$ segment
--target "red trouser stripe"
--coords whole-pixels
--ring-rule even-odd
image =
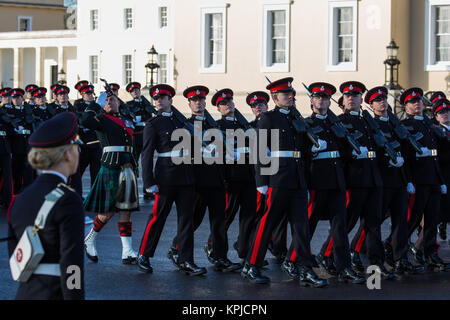
[[[291,255],[290,260],[291,262],[295,262],[296,256],[296,252],[294,248],[293,251]]]
[[[310,197],[308,205],[308,219],[310,219],[311,214],[313,205],[315,198],[316,192],[315,190],[311,190],[310,195]]]
[[[325,253],[325,257],[329,257],[331,254],[333,246],[333,241],[332,237],[330,237],[330,241],[327,248]]]
[[[264,231],[265,223],[267,219],[268,212],[270,211],[271,205],[272,188],[270,187],[268,191],[267,206],[267,210],[265,214],[261,220],[259,224],[259,226],[253,249],[252,255],[251,257],[250,264],[253,265],[255,264],[260,245],[261,239]]]
[[[364,242],[365,238],[365,232],[363,229],[359,238],[356,246],[355,251],[359,253]]]
[[[409,223],[411,216],[412,210],[414,206],[415,200],[415,194],[411,194],[413,195],[410,195],[410,197],[408,205],[408,213],[407,220]]]
[[[152,219],[147,226],[141,246],[140,250],[140,254],[143,255],[146,247],[149,233],[150,230],[152,225],[156,219],[157,217],[157,207],[159,195],[159,193],[156,193],[153,209],[152,213],[153,217]]]

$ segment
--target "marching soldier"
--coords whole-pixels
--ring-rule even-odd
[[[66,185],[68,177],[76,171],[79,157],[77,131],[77,119],[74,113],[65,113],[46,122],[33,133],[29,140],[31,150],[28,156],[28,160],[35,169],[41,171],[41,175],[16,199],[8,216],[10,240],[8,246],[10,256],[14,251],[26,227],[33,226],[37,215],[47,209],[49,213],[44,226],[38,233],[41,242],[45,252],[43,257],[36,269],[27,282],[20,282],[15,299],[21,300],[30,300],[34,299],[45,300],[80,300],[85,298],[84,283],[84,269],[83,244],[84,226],[83,222],[84,212],[81,199],[71,188]],[[80,279],[80,287],[74,288],[67,287],[75,265],[79,271]],[[58,199],[55,204],[48,209],[46,200],[50,194]]]
[[[133,154],[133,124],[119,115],[119,100],[110,90],[98,96],[98,104],[91,104],[86,107],[80,123],[85,127],[96,131],[103,151],[101,158],[101,167],[89,193],[84,202],[85,211],[97,213],[93,226],[85,239],[85,250],[88,258],[94,262],[99,262],[96,247],[96,240],[101,230],[117,211],[119,215],[118,227],[122,245],[122,264],[135,264],[137,260],[137,254],[132,247],[132,232],[131,211],[139,211],[139,203],[135,173],[137,164]],[[103,112],[98,110],[98,106],[103,106]]]
[[[52,107],[47,104],[46,93],[47,95],[47,89],[42,87],[41,87],[32,91],[32,95],[35,101],[35,105],[33,108],[33,112],[36,118],[38,119],[39,123],[41,123],[46,121],[53,117],[56,113],[56,112]]]
[[[333,238],[333,255],[334,261],[330,258],[325,258],[321,253],[317,257],[318,262],[330,273],[337,276],[339,282],[365,283],[365,278],[357,275],[350,267],[350,254],[346,223],[346,187],[344,175],[344,164],[342,160],[346,154],[351,152],[333,132],[333,124],[329,117],[330,97],[336,92],[336,88],[331,84],[320,82],[310,84],[308,90],[311,94],[311,105],[313,113],[307,120],[310,126],[322,129],[317,134],[319,143],[319,147],[311,144],[305,153],[305,160],[308,164],[309,174],[307,175],[309,179],[310,197],[308,208],[310,239],[312,238],[319,220],[330,220],[331,229],[330,233]],[[290,261],[283,263],[283,269],[292,277],[296,277],[295,268],[291,265],[295,263],[296,253],[291,246],[288,256]]]
[[[201,146],[200,154],[202,154],[202,164],[193,164],[195,194],[193,223],[194,231],[201,225],[207,208],[208,209],[211,234],[209,241],[205,249],[207,253],[209,261],[213,264],[216,271],[229,272],[236,270],[240,268],[240,264],[232,263],[227,257],[228,244],[227,241],[227,227],[225,217],[226,198],[223,165],[217,164],[206,164],[204,158],[214,158],[214,151]],[[203,86],[194,86],[186,89],[183,94],[188,100],[192,115],[188,120],[197,128],[202,131],[202,137],[198,137],[199,141],[198,146],[202,145],[204,131],[214,128],[212,123],[208,122],[205,116],[206,99],[209,89]],[[175,263],[174,253],[177,254],[176,249],[177,239],[175,238],[169,255]],[[191,152],[192,160],[194,160],[195,151]],[[198,145],[192,140],[194,148]],[[208,251],[208,247],[212,248]]]
[[[11,108],[11,98],[10,94],[11,88],[7,87],[0,89],[0,95],[1,101],[0,106],[2,107]]]
[[[6,111],[6,108],[0,106],[0,176],[1,174],[0,183],[0,208],[8,208],[12,197],[12,184],[11,161],[11,151],[9,139],[13,131],[11,125],[10,126],[11,118]]]
[[[58,113],[67,112],[65,111],[75,112],[75,110],[71,103],[69,101],[69,96],[70,90],[67,86],[59,85],[53,91],[55,95],[55,101],[50,105],[55,109],[56,113]]]
[[[383,278],[394,279],[395,275],[387,270],[384,266],[384,253],[381,238],[381,214],[382,192],[382,180],[377,161],[377,148],[368,124],[361,115],[362,94],[367,90],[362,83],[354,81],[344,82],[340,87],[340,91],[343,95],[344,113],[338,117],[351,134],[358,132],[362,134],[358,141],[361,145],[359,154],[354,150],[344,160],[344,170],[347,192],[346,206],[347,210],[347,232],[350,233],[360,217],[366,231],[366,240],[368,256],[371,265],[377,265]],[[357,272],[364,272],[364,267],[357,252],[351,251],[351,266]],[[321,254],[325,257],[330,257],[335,239],[330,235],[322,247]]]
[[[26,103],[33,107],[35,105],[34,98],[32,95],[32,91],[33,91],[38,88],[38,86],[34,84],[30,84],[25,87],[26,97]]]
[[[13,129],[12,135],[10,135],[10,140],[12,156],[12,170],[14,193],[18,194],[33,181],[33,171],[27,160],[27,156],[29,149],[28,144],[28,140],[33,131],[34,120],[31,108],[27,105],[24,106],[24,97],[25,91],[19,88],[10,90],[10,94],[14,108],[11,109],[11,114],[14,119],[19,119],[17,122],[17,127]]]
[[[153,210],[146,225],[139,252],[138,265],[141,271],[149,273],[153,272],[149,259],[153,257],[167,217],[170,212],[174,201],[177,209],[178,221],[177,235],[178,257],[177,264],[181,272],[193,276],[205,274],[207,269],[198,266],[194,263],[193,248],[194,243],[193,236],[193,210],[195,194],[193,169],[191,164],[174,164],[172,158],[184,158],[183,150],[173,151],[178,142],[171,141],[171,135],[175,130],[183,128],[184,125],[181,120],[174,116],[172,108],[172,99],[176,91],[169,85],[159,84],[148,89],[158,111],[158,116],[148,119],[144,131],[144,143],[142,155],[143,181],[145,189],[150,193],[156,194]],[[154,156],[156,150],[159,154],[154,168]]]
[[[262,114],[258,124],[258,131],[267,130],[270,138],[272,129],[279,130],[279,151],[271,146],[276,142],[269,141],[270,156],[279,158],[279,167],[277,173],[270,175],[265,175],[260,171],[263,167],[259,158],[255,175],[257,188],[260,193],[268,195],[267,202],[267,211],[259,222],[250,242],[251,245],[241,275],[254,283],[268,283],[271,279],[262,275],[260,270],[262,266],[272,232],[282,219],[284,214],[288,214],[293,236],[294,247],[299,258],[299,274],[300,284],[306,286],[322,287],[328,285],[327,280],[319,279],[312,269],[313,263],[310,253],[310,242],[307,212],[307,187],[301,155],[304,147],[303,137],[298,134],[293,125],[293,117],[291,108],[294,104],[294,95],[292,85],[293,78],[285,78],[270,84],[267,88],[271,92],[272,98],[276,106],[274,110]]]
[[[132,96],[133,100],[127,102],[125,107],[123,108],[128,114],[128,119],[132,120],[134,124],[135,128],[135,133],[134,144],[136,160],[139,161],[143,146],[143,133],[146,122],[153,116],[152,113],[153,108],[150,103],[145,97],[141,95],[141,84],[137,82],[133,82],[127,85],[126,90]],[[144,189],[144,199],[151,199],[153,194],[148,194]]]

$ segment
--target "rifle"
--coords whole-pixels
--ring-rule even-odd
[[[245,129],[243,130],[253,129],[247,120],[240,112],[236,107],[234,113],[237,123]]]
[[[359,155],[361,154],[360,147],[362,146],[356,140],[363,135],[358,131],[358,137],[356,137],[356,133],[352,135],[344,126],[338,117],[334,113],[329,107],[327,113],[328,118],[332,125],[331,129],[336,137],[340,139],[345,138],[347,142],[354,151]],[[311,97],[309,89],[302,81],[303,85],[307,91],[309,97]]]
[[[178,110],[173,106],[171,106],[171,109],[175,118],[180,122],[182,123],[184,127],[191,135],[192,136],[194,136],[194,128],[193,124],[189,122],[187,118]]]

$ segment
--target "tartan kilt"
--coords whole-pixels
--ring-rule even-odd
[[[119,177],[121,172],[121,168],[109,168],[101,166],[90,192],[84,201],[84,209],[89,212],[102,213],[124,211],[115,207],[117,193],[119,189]],[[130,211],[137,211],[140,209],[138,208]]]

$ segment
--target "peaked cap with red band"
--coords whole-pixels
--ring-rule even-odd
[[[87,86],[89,86],[89,82],[87,80],[83,80],[81,81],[80,81],[76,84],[74,88],[78,91],[79,91],[83,88]]]
[[[28,93],[30,93],[34,90],[38,88],[38,86],[34,84],[30,84],[25,87],[25,91]]]
[[[165,84],[159,84],[149,88],[149,92],[151,97],[154,98],[164,94],[170,96],[170,97],[174,97],[175,95],[175,89],[169,85]]]
[[[190,99],[195,97],[206,98],[209,92],[209,89],[206,87],[204,86],[198,85],[196,86],[188,87],[188,88],[184,90],[183,95],[185,98]]]
[[[138,82],[133,82],[129,83],[126,87],[126,91],[128,92],[130,92],[134,89],[141,89],[141,84]]]
[[[322,82],[315,82],[317,83],[312,83],[308,88],[312,96],[321,95],[326,95],[330,97],[334,94],[336,93],[336,88],[332,85],[328,83]]]
[[[58,84],[54,84],[50,86],[50,90],[54,93],[56,94],[56,90],[61,86]]]
[[[24,96],[25,92],[23,89],[19,88],[15,88],[13,89],[9,92],[9,93],[11,97],[18,96]]]
[[[218,91],[213,96],[211,101],[212,105],[217,106],[221,101],[233,99],[233,95],[234,95],[233,91],[230,89],[226,88]]]
[[[400,102],[403,106],[411,100],[413,100],[424,97],[423,96],[423,91],[421,88],[416,87],[412,88],[411,88],[404,91],[400,98]]]
[[[66,86],[58,86],[55,90],[54,92],[56,95],[61,94],[66,94],[64,93],[69,94],[71,89]]]
[[[438,92],[434,92],[431,97],[430,100],[433,104],[440,100],[444,99],[448,99],[447,98],[444,92],[440,91],[436,91]]]
[[[7,87],[3,88],[0,91],[0,96],[9,96],[9,92],[11,91],[11,88]]]
[[[32,91],[32,93],[31,93],[33,97],[36,97],[41,95],[45,95],[47,93],[47,89],[43,87],[40,87]]]
[[[435,115],[440,112],[445,111],[449,111],[450,109],[450,101],[446,99],[439,99],[441,100],[437,100],[433,105],[433,112]]]
[[[38,127],[36,131],[31,135],[28,142],[31,147],[40,148],[52,148],[72,144],[81,144],[81,143],[78,137],[78,118],[73,112],[64,112],[55,116]]]
[[[388,92],[388,91],[385,87],[381,86],[379,86],[369,90],[366,94],[364,99],[365,103],[370,104],[371,104],[374,99],[381,97],[387,98]]]
[[[340,88],[340,92],[343,94],[358,93],[362,94],[367,90],[365,86],[365,85],[360,82],[356,81],[349,81],[341,84]]]
[[[260,91],[256,91],[251,93],[247,96],[246,101],[249,106],[252,106],[260,102],[268,103],[270,99],[269,95],[265,92]]]
[[[269,93],[285,92],[289,92],[294,91],[292,84],[293,83],[293,79],[292,77],[288,77],[273,82],[269,84],[269,85],[265,88],[271,92]]]
[[[109,84],[110,88],[115,91],[119,90],[120,89],[120,85],[116,83],[113,83]]]
[[[90,93],[94,93],[94,86],[92,85],[89,85],[82,87],[79,92],[82,94]]]

